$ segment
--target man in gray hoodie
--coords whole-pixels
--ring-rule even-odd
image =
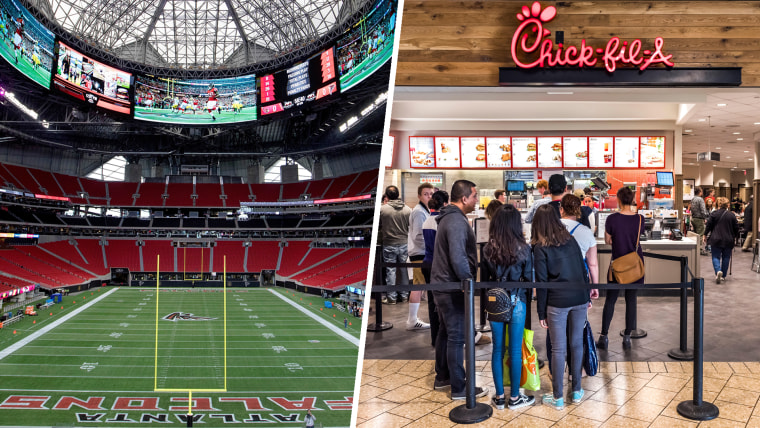
[[[449,282],[456,282],[475,277],[477,268],[477,252],[475,235],[466,217],[477,205],[479,198],[475,183],[465,180],[458,180],[453,184],[451,192],[451,204],[441,209],[437,219],[438,223],[431,274],[431,284]],[[451,386],[451,399],[465,399],[464,341],[465,327],[464,304],[464,293],[460,290],[433,291],[435,302],[439,310],[440,327],[436,341],[436,355],[434,388],[438,390]],[[476,387],[476,396],[480,397],[488,394],[488,389]]]
[[[383,260],[387,263],[406,263],[408,256],[408,246],[409,222],[411,209],[399,198],[400,194],[397,186],[387,186],[385,193],[389,200],[387,204],[382,205],[380,209],[380,221],[382,233],[383,251]],[[408,285],[407,268],[398,269],[388,267],[386,271],[386,281],[388,285]],[[395,305],[398,296],[396,291],[388,292],[382,302]],[[399,292],[401,300],[407,300],[408,292]],[[395,275],[399,271],[399,278]]]

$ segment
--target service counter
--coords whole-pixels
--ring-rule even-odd
[[[640,243],[644,252],[678,257],[687,256],[689,269],[697,276],[700,271],[700,260],[697,242],[695,237],[684,237],[681,241],[675,241],[666,239],[641,241]],[[681,281],[680,274],[680,263],[674,261],[645,257],[645,283],[676,283]],[[611,253],[598,253],[599,269],[599,283],[607,283],[607,273],[609,268]],[[603,239],[597,239],[597,250],[610,250],[611,246],[604,243]]]

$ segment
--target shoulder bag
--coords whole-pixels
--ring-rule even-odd
[[[487,300],[485,309],[488,315],[488,320],[497,322],[510,323],[514,305],[511,294],[509,291],[502,288],[492,288],[487,291]],[[505,274],[507,270],[498,265],[497,270],[498,282],[506,282]]]
[[[639,224],[637,230],[637,242],[634,251],[628,253],[611,261],[610,268],[608,272],[608,282],[615,280],[620,284],[630,284],[640,279],[644,276],[645,272],[643,260],[638,254],[641,220],[641,216],[639,214]]]

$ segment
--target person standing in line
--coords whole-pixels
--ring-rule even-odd
[[[548,190],[549,186],[548,181],[544,179],[537,181],[536,189],[542,196],[534,201],[529,211],[525,217],[525,223],[531,223],[534,215],[539,206],[551,202],[551,197],[545,194]]]
[[[307,409],[307,414],[304,419],[305,425],[306,428],[314,428],[316,419],[309,409],[308,411]]]
[[[704,238],[704,241],[710,245],[712,256],[712,261],[716,276],[715,280],[717,284],[725,281],[735,241],[739,231],[738,222],[736,218],[735,213],[729,210],[729,202],[727,198],[720,196],[717,200],[717,209],[711,213],[707,221]]]
[[[562,198],[567,192],[567,181],[563,174],[553,174],[549,180],[549,190],[551,193],[551,200],[549,203],[554,209],[558,219],[561,218],[560,209],[560,203]],[[585,210],[581,209],[580,223],[590,228],[589,215],[592,210],[589,209]]]
[[[492,400],[493,406],[501,410],[507,406],[511,411],[531,405],[535,402],[535,398],[520,393],[522,365],[522,343],[526,317],[527,290],[523,288],[513,288],[508,291],[513,303],[511,318],[509,323],[489,320],[493,334],[492,371],[496,392]],[[490,216],[489,239],[483,250],[483,257],[490,271],[498,277],[510,282],[532,282],[532,266],[531,249],[523,236],[520,212],[511,203],[499,206]],[[510,382],[510,396],[507,403],[504,389],[503,374],[507,325],[509,334]]]
[[[411,212],[409,223],[408,250],[410,262],[422,264],[425,254],[425,245],[423,233],[423,225],[425,221],[430,215],[428,204],[435,190],[434,186],[429,183],[422,183],[418,188],[418,203]],[[407,330],[429,329],[431,325],[418,318],[418,312],[422,293],[421,289],[410,292],[409,298],[408,319],[406,325]],[[415,267],[413,270],[413,284],[418,285],[426,283],[421,267]]]
[[[746,232],[746,236],[742,248],[742,252],[750,252],[753,244],[753,196],[750,196],[749,200],[744,210],[744,227]]]
[[[587,310],[591,296],[589,289],[538,288],[537,310],[541,326],[547,330],[551,340],[552,351],[551,355],[554,372],[552,379],[553,392],[542,395],[543,403],[559,410],[564,408],[563,388],[565,363],[568,351],[570,355],[571,403],[577,403],[581,401],[585,393],[581,385],[581,376],[583,352],[583,331],[587,317]],[[553,208],[549,205],[538,207],[531,229],[531,242],[533,249],[536,282],[589,282],[588,273],[584,265],[582,252],[579,246],[556,216]]]
[[[643,216],[636,213],[633,205],[634,193],[630,188],[623,186],[617,192],[617,203],[620,210],[607,217],[605,225],[605,243],[611,246],[613,260],[635,251],[643,261],[643,252],[639,242],[639,236],[645,232],[645,224]],[[608,332],[614,313],[615,304],[620,292],[620,289],[607,289],[604,307],[601,334],[597,343],[599,349],[608,349]],[[637,289],[625,289],[626,308],[624,338],[622,344],[624,350],[629,350],[631,346],[631,340],[630,336],[636,323],[637,313]],[[632,283],[644,284],[644,275],[638,280]],[[607,283],[618,283],[614,277]]]
[[[436,235],[431,278],[431,283],[459,282],[476,277],[478,261],[475,235],[466,215],[475,210],[479,199],[476,184],[466,180],[458,180],[453,184],[451,192],[451,204],[441,209],[441,213],[437,216],[438,226]],[[439,311],[441,324],[436,342],[436,356],[434,389],[438,390],[450,387],[452,400],[462,400],[466,398],[465,390],[464,349],[465,322],[464,309],[464,294],[460,289],[454,290],[437,290],[433,292],[436,305]],[[488,388],[475,387],[475,393],[478,398],[487,395]]]
[[[437,217],[441,209],[449,204],[449,196],[447,192],[442,190],[437,190],[432,196],[428,204],[430,211],[430,216],[423,224],[423,235],[425,243],[425,256],[423,260],[423,265],[422,272],[425,278],[426,283],[430,284],[431,268],[433,260],[435,242],[435,238],[437,230]],[[432,290],[427,291],[428,301],[428,311],[430,322],[431,343],[434,348],[440,324],[438,311],[436,307]]]
[[[705,231],[705,222],[709,214],[704,201],[701,196],[703,192],[700,187],[695,187],[694,192],[694,196],[691,202],[690,207],[692,218],[692,224],[694,228],[694,232],[698,235],[697,240],[697,245],[699,246],[701,255],[706,255],[708,254],[702,246],[703,238]]]
[[[387,204],[380,206],[380,219],[383,238],[383,260],[387,263],[405,263],[408,258],[408,245],[409,221],[411,209],[399,198],[400,194],[397,186],[387,186],[385,193],[389,200]],[[387,285],[408,285],[408,280],[405,268],[400,269],[389,267],[386,270]],[[396,304],[397,296],[406,301],[407,292],[397,293],[393,291],[387,293],[382,302],[389,304]]]
[[[593,284],[598,284],[598,271],[597,244],[593,232],[578,221],[581,215],[580,209],[581,203],[579,198],[573,195],[566,195],[562,198],[560,207],[561,217],[561,221],[565,227],[578,244],[580,248],[588,269],[590,282]],[[592,299],[598,298],[598,290],[592,289],[590,294]]]
[[[503,204],[507,203],[506,202],[506,190],[504,189],[499,189],[494,192],[494,199],[499,201]]]

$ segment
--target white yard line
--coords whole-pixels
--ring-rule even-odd
[[[301,312],[318,322],[356,346],[359,347],[360,343],[359,339],[351,335],[340,328],[326,321],[319,316],[306,309],[303,308],[296,303],[291,301],[287,298],[271,289],[268,289],[269,292],[275,295]]]
[[[99,301],[103,299],[119,289],[113,289],[91,300],[87,303],[82,305],[78,308],[58,319],[52,323],[42,328],[36,332],[28,336],[16,343],[4,349],[0,350],[0,360],[1,360],[38,338],[60,325],[64,322],[72,318]]]

